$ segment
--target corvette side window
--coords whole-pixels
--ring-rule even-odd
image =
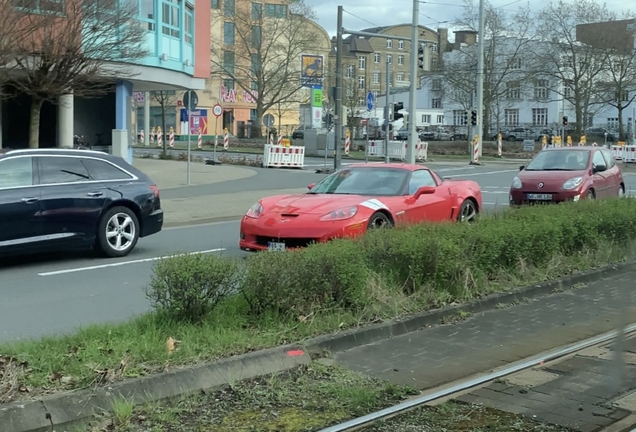
[[[417,170],[412,173],[411,178],[409,184],[409,195],[413,195],[421,187],[426,186],[430,186],[434,187],[437,186],[435,180],[431,174],[428,170]]]

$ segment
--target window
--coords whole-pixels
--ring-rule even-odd
[[[251,57],[251,71],[256,74],[259,74],[261,70],[261,61],[260,57],[256,54],[252,54]]]
[[[387,63],[391,64],[392,62],[392,56],[391,54],[387,54],[386,56],[387,60]]]
[[[607,127],[611,129],[617,129],[618,127],[618,118],[607,118]]]
[[[17,158],[10,158],[0,161],[0,189],[9,188],[27,187],[33,185],[33,163],[31,157],[19,157]]]
[[[549,94],[548,89],[548,82],[549,81],[541,79],[543,80],[537,80],[535,83],[534,91],[534,95],[535,99],[547,99]]]
[[[223,0],[223,11],[224,15],[229,17],[234,16],[235,12],[235,0]]]
[[[132,177],[117,167],[107,162],[95,159],[87,159],[81,159],[82,164],[86,167],[92,180],[97,180],[102,181],[131,179]]]
[[[260,3],[252,3],[251,14],[251,18],[254,20],[260,20],[262,17],[262,4]]]
[[[376,102],[379,94],[379,92],[377,90],[373,90],[375,91],[372,91],[374,98],[374,99]]]
[[[444,122],[444,115],[438,115],[437,118],[437,124],[443,124]]]
[[[258,118],[257,114],[257,110],[255,109],[251,109],[250,112],[250,121],[256,121],[257,117]]]
[[[521,58],[514,58],[509,61],[509,68],[512,70],[518,70],[522,68],[522,63]]]
[[[402,54],[398,55],[398,65],[404,65],[404,55],[400,55]]]
[[[467,112],[463,110],[454,110],[453,113],[453,124],[463,126],[467,124]]]
[[[373,84],[380,84],[381,82],[381,73],[378,71],[374,71],[373,74]]]
[[[390,49],[393,47],[393,41],[391,39],[387,39],[387,43],[386,47]]]
[[[220,0],[211,0],[211,9],[220,9]]]
[[[29,12],[34,12],[40,14],[48,14],[63,15],[65,7],[65,0],[13,0],[12,2],[14,7],[21,10]]]
[[[630,99],[629,95],[629,91],[625,90],[620,93],[620,101],[622,102],[629,101]]]
[[[366,99],[363,97],[359,97],[358,101],[358,105],[361,106],[365,105],[366,103]]]
[[[180,11],[179,4],[176,0],[168,1],[164,0],[162,3],[162,33],[176,38],[180,38]]]
[[[67,157],[39,157],[40,167],[39,171],[40,177],[40,184],[44,185],[64,183],[70,183],[88,181],[90,178],[88,171],[79,158]]]
[[[519,109],[505,109],[504,114],[504,122],[505,126],[518,126],[519,124]]]
[[[258,83],[255,81],[251,81],[250,85],[250,89],[253,90],[258,90]]]
[[[355,67],[352,65],[348,65],[347,68],[347,78],[353,78],[354,76],[355,71]]]
[[[153,31],[155,30],[155,5],[154,0],[140,0],[139,5],[139,15],[141,20],[148,20],[147,22],[148,26],[148,30]]]
[[[364,70],[366,65],[366,57],[364,56],[359,56],[358,59],[358,66],[359,70]]]
[[[194,13],[193,9],[190,5],[186,5],[185,18],[185,42],[192,45],[193,44],[194,24]]]
[[[397,82],[404,82],[404,73],[397,73],[396,79],[397,77]]]
[[[436,109],[441,109],[442,107],[441,98],[433,98],[431,101],[431,108]]]
[[[227,89],[234,89],[234,80],[232,79],[224,79],[223,82],[223,86]]]
[[[223,52],[223,67],[227,74],[233,75],[235,71],[235,55],[233,51],[230,51],[226,50],[224,51]]]
[[[365,88],[365,78],[363,76],[359,76],[361,77],[358,77],[358,88],[362,90],[366,89]]]
[[[252,48],[260,49],[262,45],[262,31],[261,26],[253,26],[251,30],[251,40]]]
[[[403,50],[404,48],[404,42],[403,40],[399,40],[398,43],[398,49]]]
[[[611,152],[608,150],[604,148],[601,149],[601,150],[604,156],[606,161],[607,161],[608,165],[607,167],[610,168],[614,167],[616,164],[615,160]]]
[[[430,124],[431,120],[431,115],[422,115],[422,123],[425,123]]]
[[[417,170],[412,173],[411,178],[409,182],[409,195],[415,194],[420,187],[428,186],[433,187],[437,186],[436,182],[431,173],[427,170]]]
[[[381,63],[381,54],[379,53],[375,53],[374,56],[374,62],[377,64]]]
[[[598,151],[596,153],[595,151],[592,161],[592,165],[595,166],[607,166],[607,164],[603,156],[602,152]]]
[[[225,22],[224,25],[224,44],[227,45],[234,45],[235,41],[235,30],[234,23],[230,22]]]
[[[436,91],[440,91],[442,88],[442,86],[441,79],[434,79],[432,82],[432,90]]]
[[[547,108],[533,108],[532,111],[532,118],[533,126],[547,126],[548,124],[548,112]]]
[[[435,43],[434,42],[431,46],[432,52],[437,53],[438,53],[439,49],[438,51],[438,45]]]
[[[518,82],[508,82],[506,85],[506,97],[510,99],[519,99],[521,98],[521,94],[520,83]]]
[[[265,14],[267,17],[278,18],[285,18],[287,15],[287,6],[282,4],[265,4]]]

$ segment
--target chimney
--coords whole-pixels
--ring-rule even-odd
[[[449,44],[448,37],[448,29],[446,28],[438,28],[437,32],[438,34],[438,44],[439,52],[440,54],[446,52]]]
[[[477,44],[477,32],[470,30],[463,30],[459,31],[455,31],[455,48],[457,49],[463,45],[470,46]]]

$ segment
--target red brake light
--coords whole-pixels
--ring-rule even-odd
[[[156,198],[158,198],[160,197],[160,193],[158,187],[155,185],[151,185],[150,188],[153,193],[154,194]]]

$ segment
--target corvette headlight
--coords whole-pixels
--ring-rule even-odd
[[[563,184],[562,188],[566,190],[570,190],[575,189],[581,185],[584,178],[580,177],[576,177],[568,180]]]
[[[358,210],[356,206],[350,206],[352,207],[347,207],[332,211],[324,215],[320,219],[320,221],[333,221],[344,220],[349,219],[356,215]]]
[[[257,202],[247,211],[246,216],[252,218],[258,218],[262,215],[263,211],[263,207],[260,202]]]
[[[522,184],[521,180],[517,177],[514,177],[513,181],[512,182],[512,187],[515,189],[520,189],[522,188]]]

